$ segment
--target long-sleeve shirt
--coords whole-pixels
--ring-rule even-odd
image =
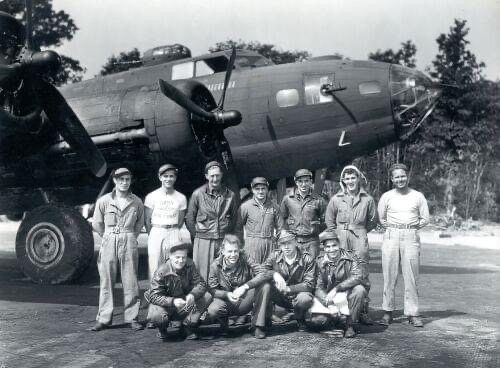
[[[194,191],[190,199],[186,216],[186,225],[192,236],[204,239],[222,239],[225,234],[232,231],[236,222],[237,210],[237,206],[234,193],[226,187],[222,186],[219,191],[211,193],[206,184]]]
[[[284,221],[284,229],[288,230],[298,236],[308,237],[318,235],[320,230],[319,225],[324,222],[326,206],[327,206],[326,201],[320,196],[315,194],[311,191],[303,197],[300,194],[296,188],[293,193],[288,195],[283,198],[280,208],[282,217]]]
[[[101,236],[103,231],[107,231],[116,228],[121,232],[132,232],[138,235],[141,231],[144,225],[144,207],[142,202],[139,197],[129,192],[127,196],[124,199],[125,207],[121,208],[117,201],[115,189],[113,191],[99,198],[97,202],[93,217],[93,227]]]
[[[416,226],[420,229],[427,225],[429,221],[429,212],[427,202],[424,196],[421,192],[409,188],[407,192],[404,195],[395,189],[393,189],[383,194],[378,205],[378,212],[381,223],[384,227],[391,224],[398,225],[412,225]]]
[[[301,292],[313,292],[316,281],[316,263],[308,253],[304,253],[298,248],[296,257],[294,261],[291,265],[288,265],[285,259],[285,254],[279,249],[273,252],[263,265],[265,269],[279,273],[284,279],[291,292],[295,294]]]
[[[147,301],[152,304],[164,307],[171,307],[175,298],[185,298],[188,294],[192,294],[196,300],[202,297],[208,289],[206,283],[200,275],[192,260],[187,259],[185,266],[182,270],[176,271],[169,260],[165,263],[159,266],[153,276],[150,289],[146,291],[144,295]]]
[[[238,216],[235,229],[236,232],[241,238],[243,233],[243,227],[245,231],[246,237],[267,238],[272,238],[276,231],[278,234],[283,226],[283,222],[278,205],[274,202],[267,198],[265,202],[261,205],[253,198],[241,204],[238,212]]]
[[[225,264],[223,255],[221,255],[212,262],[208,282],[209,292],[215,297],[221,299],[227,299],[227,294],[233,291],[237,288],[245,284],[247,284],[250,289],[255,288],[272,278],[272,273],[263,269],[263,267],[252,261],[242,252],[238,261],[234,268],[228,269]]]
[[[357,196],[354,197],[341,191],[335,194],[330,200],[326,209],[325,222],[328,230],[335,230],[339,225],[350,224],[365,228],[368,232],[375,228],[377,224],[377,211],[374,199],[362,188],[361,188]]]
[[[337,291],[346,291],[358,285],[363,285],[366,289],[370,289],[370,283],[368,279],[367,263],[354,255],[343,249],[339,249],[340,255],[336,261],[331,261],[325,256],[319,256],[316,261],[318,270],[315,295],[323,302],[327,295],[333,288],[337,288]]]

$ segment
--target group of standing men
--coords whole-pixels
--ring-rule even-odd
[[[148,327],[158,327],[160,338],[167,339],[167,327],[171,321],[179,320],[188,339],[196,339],[200,317],[205,311],[209,320],[219,322],[223,333],[227,332],[229,315],[245,316],[251,312],[254,337],[264,339],[272,324],[273,304],[293,310],[300,331],[306,331],[305,316],[315,301],[330,309],[343,298],[347,301],[349,312],[342,319],[346,337],[355,337],[354,322],[372,324],[368,316],[368,294],[370,287],[368,276],[369,249],[367,233],[380,223],[386,230],[382,247],[382,261],[384,281],[383,307],[385,316],[378,323],[390,325],[395,307],[394,298],[398,269],[401,264],[405,287],[405,313],[414,327],[424,326],[419,318],[417,285],[420,245],[417,230],[426,225],[429,215],[425,198],[421,193],[409,188],[406,165],[396,164],[390,168],[391,178],[395,188],[382,196],[377,210],[374,201],[360,183],[367,178],[353,165],[346,166],[340,176],[341,190],[328,202],[312,191],[312,173],[305,169],[298,170],[294,177],[296,188],[283,198],[280,207],[268,197],[269,182],[263,177],[254,178],[251,183],[253,197],[238,208],[235,193],[222,184],[223,169],[220,163],[213,161],[204,167],[207,183],[194,191],[187,206],[186,197],[174,189],[178,171],[172,164],[163,165],[158,172],[162,186],[147,196],[143,206],[139,198],[130,192],[131,172],[124,168],[114,171],[115,189],[98,200],[93,219],[93,228],[102,238],[98,261],[100,279],[100,298],[96,324],[91,330],[100,331],[111,325],[113,313],[113,290],[118,264],[121,272],[124,294],[124,319],[135,330],[144,328],[138,320],[140,300],[137,278],[137,237],[144,224],[149,235],[148,248],[150,288],[144,295],[150,306],[148,312]],[[312,324],[335,326],[336,319],[331,314],[323,312],[311,319]],[[184,221],[194,240],[192,244],[181,240],[180,230]],[[327,229],[320,234],[320,227],[324,221]],[[320,256],[320,244],[325,254]],[[187,257],[192,250],[192,260]]]

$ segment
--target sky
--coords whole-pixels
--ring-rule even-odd
[[[455,18],[467,20],[469,47],[479,60],[486,63],[485,76],[492,80],[500,80],[500,0],[275,0],[53,0],[54,10],[63,10],[72,17],[79,29],[72,40],[55,50],[76,59],[87,69],[85,79],[90,78],[97,74],[110,56],[137,47],[141,53],[156,46],[180,43],[190,48],[193,56],[207,53],[209,48],[219,42],[230,39],[274,44],[283,50],[305,50],[316,56],[339,53],[352,59],[366,60],[369,53],[390,48],[397,51],[403,41],[412,40],[417,46],[417,68],[423,70],[432,63],[438,51],[436,39],[441,33],[448,33]]]

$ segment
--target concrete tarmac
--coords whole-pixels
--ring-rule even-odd
[[[232,327],[229,338],[212,337],[217,330],[215,326],[202,326],[202,340],[184,342],[171,330],[171,342],[162,342],[156,338],[156,330],[133,331],[123,324],[121,284],[116,285],[115,301],[117,305],[113,328],[98,333],[87,331],[94,323],[97,310],[99,279],[95,263],[78,282],[69,285],[41,286],[28,281],[16,265],[14,242],[16,227],[2,226],[0,233],[0,368],[21,367],[227,367],[362,367],[500,367],[500,247],[495,250],[468,247],[423,244],[421,251],[421,273],[419,283],[421,311],[425,327],[419,329],[412,327],[402,315],[402,279],[398,281],[397,298],[398,310],[394,323],[387,328],[380,326],[360,326],[360,333],[355,339],[342,339],[315,333],[299,333],[295,322],[274,327],[272,334],[265,340],[256,340],[249,334],[247,326]],[[374,244],[371,249],[371,318],[376,319],[381,317],[382,282],[380,245]],[[140,269],[140,282],[142,293],[148,286],[145,248],[141,246]],[[141,318],[145,317],[147,308],[141,308]]]

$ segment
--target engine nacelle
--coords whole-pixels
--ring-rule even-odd
[[[192,124],[193,116],[186,110],[159,92],[155,104],[155,121],[156,135],[161,151],[167,154],[175,152],[188,146],[197,145],[197,142],[193,132]],[[183,80],[176,82],[171,82],[173,85],[187,96],[207,110],[215,108],[216,104],[212,95],[208,89],[200,82],[193,80]]]

